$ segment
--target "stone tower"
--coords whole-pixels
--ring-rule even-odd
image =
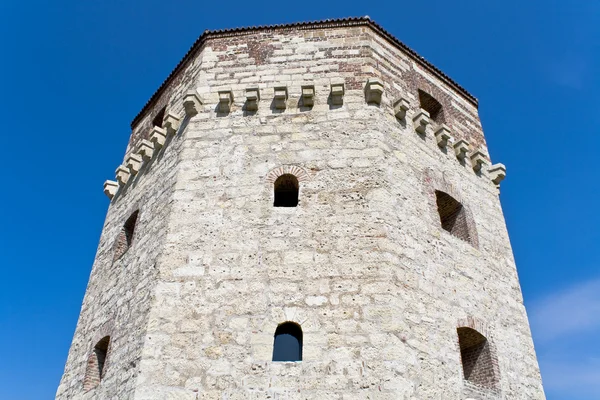
[[[457,83],[366,17],[204,32],[132,122],[131,139],[114,181],[107,181],[103,189],[111,201],[57,399],[215,399],[315,399],[319,400],[404,399],[545,399],[512,252],[499,199],[499,184],[506,174],[503,164],[491,164],[478,114],[478,101]]]

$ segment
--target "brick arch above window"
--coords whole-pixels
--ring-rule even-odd
[[[280,176],[288,174],[295,176],[299,183],[310,180],[310,176],[308,172],[304,168],[294,165],[284,165],[273,169],[267,174],[266,179],[267,183],[274,184],[275,182]]]

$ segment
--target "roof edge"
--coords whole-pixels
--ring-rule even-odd
[[[227,37],[253,32],[269,30],[290,29],[322,29],[335,27],[356,26],[368,26],[378,33],[394,45],[405,52],[437,77],[457,90],[470,102],[476,107],[478,107],[478,100],[464,88],[435,66],[368,17],[354,17],[322,20],[316,21],[269,25],[256,26],[218,30],[205,30],[196,40],[180,61],[146,103],[141,110],[134,118],[131,123],[132,130],[151,106],[154,105],[165,89],[201,48],[208,39]]]

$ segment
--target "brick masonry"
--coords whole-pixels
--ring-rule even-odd
[[[180,130],[117,192],[110,205],[57,399],[317,399],[321,400],[400,399],[544,399],[544,393],[498,193],[484,170],[475,174],[468,161],[460,163],[451,149],[439,147],[433,134],[437,123],[433,120],[423,136],[415,133],[411,115],[420,107],[419,89],[429,94],[442,105],[444,122],[456,140],[465,139],[476,149],[487,150],[475,102],[425,66],[423,62],[399,48],[370,25],[338,22],[305,27],[291,26],[209,34],[187,64],[183,65],[135,123],[125,160],[149,134],[153,120],[162,108],[183,115],[182,99],[189,90],[196,90],[203,102],[202,111],[182,122]],[[465,379],[458,329],[467,327],[484,336],[489,358],[480,375],[492,374],[496,382]],[[303,361],[295,363],[271,362],[276,326],[287,321],[299,324],[303,332]],[[464,241],[442,228],[435,191],[445,192],[462,205],[471,241]],[[87,362],[94,345],[110,335],[110,347],[100,383],[88,392],[84,388]],[[298,207],[273,207],[273,182],[286,173],[298,177],[299,200]],[[114,259],[115,245],[126,221],[139,209],[132,242],[120,258]],[[365,103],[366,80],[377,77],[385,84],[381,105]],[[341,80],[345,83],[343,106],[330,103],[330,84]],[[404,120],[395,119],[392,104],[400,96],[410,101],[410,110]],[[258,111],[244,109],[246,88],[259,87]],[[289,94],[284,111],[273,106],[274,87],[286,86]],[[219,90],[232,90],[234,100],[226,114],[218,110]],[[302,85],[315,85],[314,106],[303,107],[300,98]]]

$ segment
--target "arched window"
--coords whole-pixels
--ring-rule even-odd
[[[465,380],[473,384],[487,388],[496,388],[498,384],[498,379],[494,365],[497,362],[493,356],[487,339],[480,333],[472,328],[464,327],[457,328],[464,378]]]
[[[279,176],[274,183],[274,207],[296,207],[298,204],[299,186],[298,179],[293,174],[284,174]]]
[[[131,245],[133,238],[136,224],[139,212],[139,210],[137,210],[128,218],[120,232],[115,243],[114,260],[118,259],[125,254]]]
[[[439,191],[435,191],[437,207],[442,227],[442,228],[450,233],[454,236],[471,243],[471,236],[468,226],[466,212],[462,204],[446,193]]]
[[[439,124],[441,124],[445,122],[444,114],[442,106],[434,97],[427,93],[421,90],[418,91],[419,97],[420,105],[422,109],[426,110],[430,115],[431,120]]]
[[[84,380],[84,390],[91,390],[99,384],[104,375],[104,371],[105,361],[107,356],[110,339],[110,337],[106,336],[97,343],[88,358]]]
[[[301,328],[298,324],[291,322],[285,322],[277,327],[274,337],[273,361],[302,361],[302,348],[303,336]]]
[[[162,127],[165,114],[166,110],[166,106],[165,105],[154,117],[152,123],[152,125],[158,127]]]

